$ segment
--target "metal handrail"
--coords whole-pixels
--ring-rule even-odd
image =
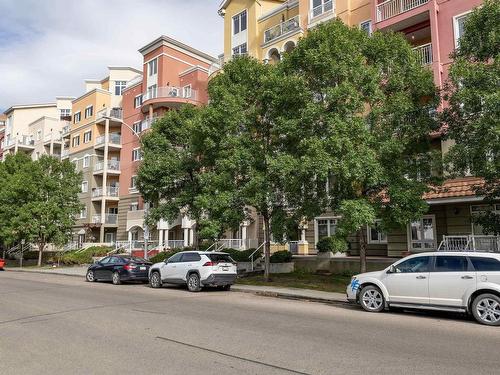
[[[263,242],[262,244],[258,246],[254,252],[248,257],[250,259],[251,263],[251,271],[255,270],[254,269],[254,255],[264,246],[266,242]]]

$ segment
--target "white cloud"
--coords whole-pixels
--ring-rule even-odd
[[[106,67],[112,65],[128,65],[140,68],[142,55],[136,50],[162,35],[167,35],[215,56],[223,51],[223,19],[216,14],[220,0],[0,0],[0,12],[3,16],[0,25],[0,109],[4,110],[14,104],[54,101],[56,96],[80,96],[83,92],[83,80],[89,78],[103,78],[106,73]]]

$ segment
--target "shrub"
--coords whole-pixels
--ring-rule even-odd
[[[239,262],[250,262],[250,256],[255,250],[254,248],[246,250],[240,250],[230,248],[221,250],[223,252],[229,254],[234,261]],[[254,260],[258,258],[263,254],[260,250],[258,253],[254,254]]]
[[[348,251],[348,243],[344,238],[333,236],[329,237],[325,237],[319,240],[316,245],[317,250],[322,253],[327,252],[339,252],[343,253]]]
[[[292,261],[292,255],[289,251],[285,250],[283,251],[278,251],[271,255],[270,260],[271,263],[288,263]]]
[[[169,250],[170,251],[160,252],[154,256],[150,257],[149,260],[150,262],[155,263],[163,262],[166,259],[179,252],[184,251],[188,251],[187,248],[180,248],[176,249],[171,249]]]
[[[62,255],[60,260],[61,264],[72,265],[91,264],[93,261],[92,257],[100,257],[104,256],[108,253],[115,249],[108,247],[97,246],[93,246],[84,250],[78,251],[73,251]]]

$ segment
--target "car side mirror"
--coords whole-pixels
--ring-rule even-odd
[[[164,260],[164,263],[167,264],[168,264],[168,260]]]
[[[396,273],[396,267],[393,265],[392,264],[387,272],[388,274],[395,273]]]

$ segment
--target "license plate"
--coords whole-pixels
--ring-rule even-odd
[[[141,271],[145,271],[146,269],[147,268],[143,266],[141,267],[140,268]]]
[[[224,271],[228,271],[229,269],[229,267],[222,267],[223,272]]]

